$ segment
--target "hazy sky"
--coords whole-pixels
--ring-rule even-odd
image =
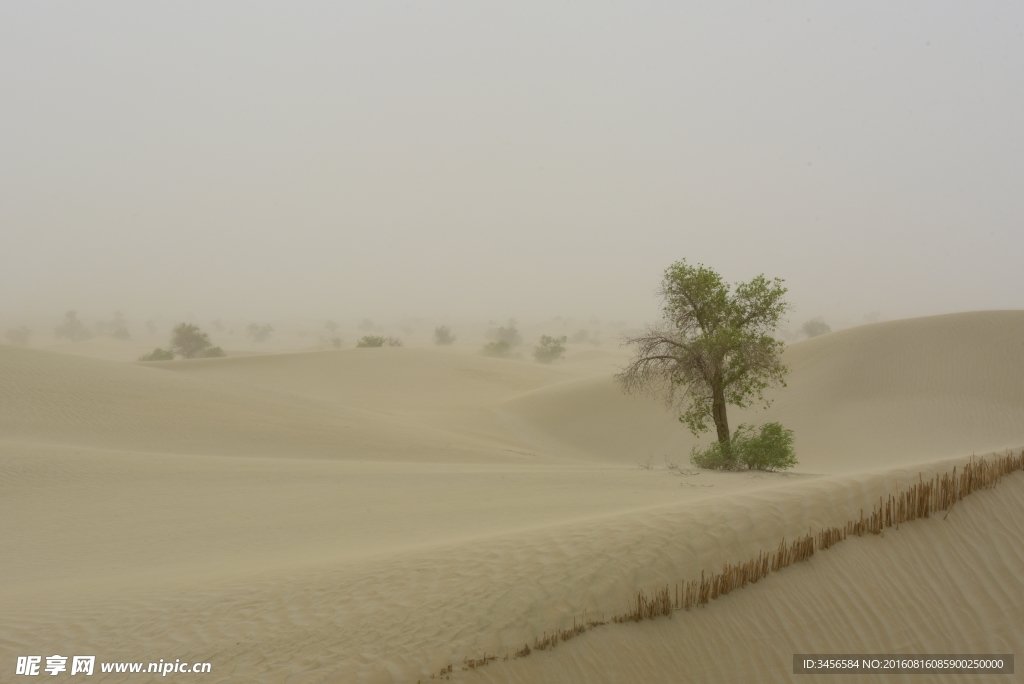
[[[2,3],[0,18],[0,315],[9,319],[76,309],[86,315],[171,316],[334,317],[597,315],[639,322],[656,311],[652,293],[665,266],[680,258],[713,266],[732,281],[763,273],[788,280],[797,322],[814,314],[856,321],[872,310],[891,318],[973,309],[1024,308],[1024,2],[997,3],[883,2],[809,3],[457,3]]]

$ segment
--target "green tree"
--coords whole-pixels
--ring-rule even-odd
[[[187,359],[200,356],[203,351],[212,346],[208,334],[202,332],[198,326],[191,324],[181,323],[173,328],[170,346],[172,351]]]
[[[540,344],[534,348],[533,355],[538,362],[545,363],[550,363],[562,357],[565,351],[566,336],[554,337],[545,335],[540,337]]]
[[[768,280],[762,275],[732,287],[716,272],[701,265],[694,267],[680,260],[666,269],[659,292],[662,302],[663,321],[647,327],[640,335],[625,338],[625,343],[635,349],[635,357],[616,377],[626,392],[646,392],[660,395],[668,405],[680,411],[679,418],[695,436],[708,429],[708,420],[713,421],[720,447],[728,452],[730,444],[727,404],[745,408],[764,401],[763,390],[776,385],[785,386],[784,377],[789,369],[780,361],[784,343],[771,336],[789,307],[785,299],[786,290],[781,279]]]

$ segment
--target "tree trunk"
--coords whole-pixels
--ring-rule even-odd
[[[729,429],[723,383],[721,379],[716,377],[712,384],[713,400],[712,411],[712,415],[717,431],[718,440],[727,450],[730,442],[730,433]]]

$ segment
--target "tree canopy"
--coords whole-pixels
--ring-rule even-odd
[[[635,349],[634,359],[616,377],[626,392],[645,392],[660,395],[668,405],[680,411],[679,418],[695,436],[707,430],[709,418],[716,428],[719,443],[728,450],[730,442],[727,404],[743,408],[764,401],[764,391],[775,384],[785,386],[784,377],[789,369],[780,361],[784,343],[771,336],[789,307],[785,299],[786,290],[781,279],[768,280],[763,274],[732,288],[717,272],[702,265],[692,266],[683,260],[672,264],[665,272],[658,293],[662,300],[662,321],[645,328],[641,334],[627,337],[624,342]]]
[[[187,359],[201,355],[203,351],[212,346],[208,334],[201,331],[199,327],[193,324],[180,323],[172,329],[171,347],[172,351]]]

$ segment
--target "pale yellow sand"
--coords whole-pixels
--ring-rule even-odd
[[[570,625],[574,615],[622,612],[631,591],[693,577],[821,525],[840,524],[898,485],[983,452],[1024,445],[1024,312],[985,312],[879,324],[828,335],[789,348],[790,387],[759,420],[778,419],[797,430],[798,474],[703,473],[680,477],[666,471],[663,455],[684,463],[691,439],[654,401],[621,396],[609,376],[626,357],[618,351],[581,350],[556,366],[482,358],[467,348],[350,350],[150,364],[129,364],[0,346],[0,666],[12,670],[14,655],[95,654],[99,660],[203,660],[214,664],[204,681],[282,682],[414,681],[464,657],[514,650],[543,630]],[[548,652],[452,677],[463,681],[788,681],[793,650],[930,652],[1011,651],[1024,638],[1024,474],[958,504],[948,520],[917,522],[883,538],[850,541],[695,612],[647,624],[603,627]],[[97,681],[147,681],[147,675],[112,675]]]

